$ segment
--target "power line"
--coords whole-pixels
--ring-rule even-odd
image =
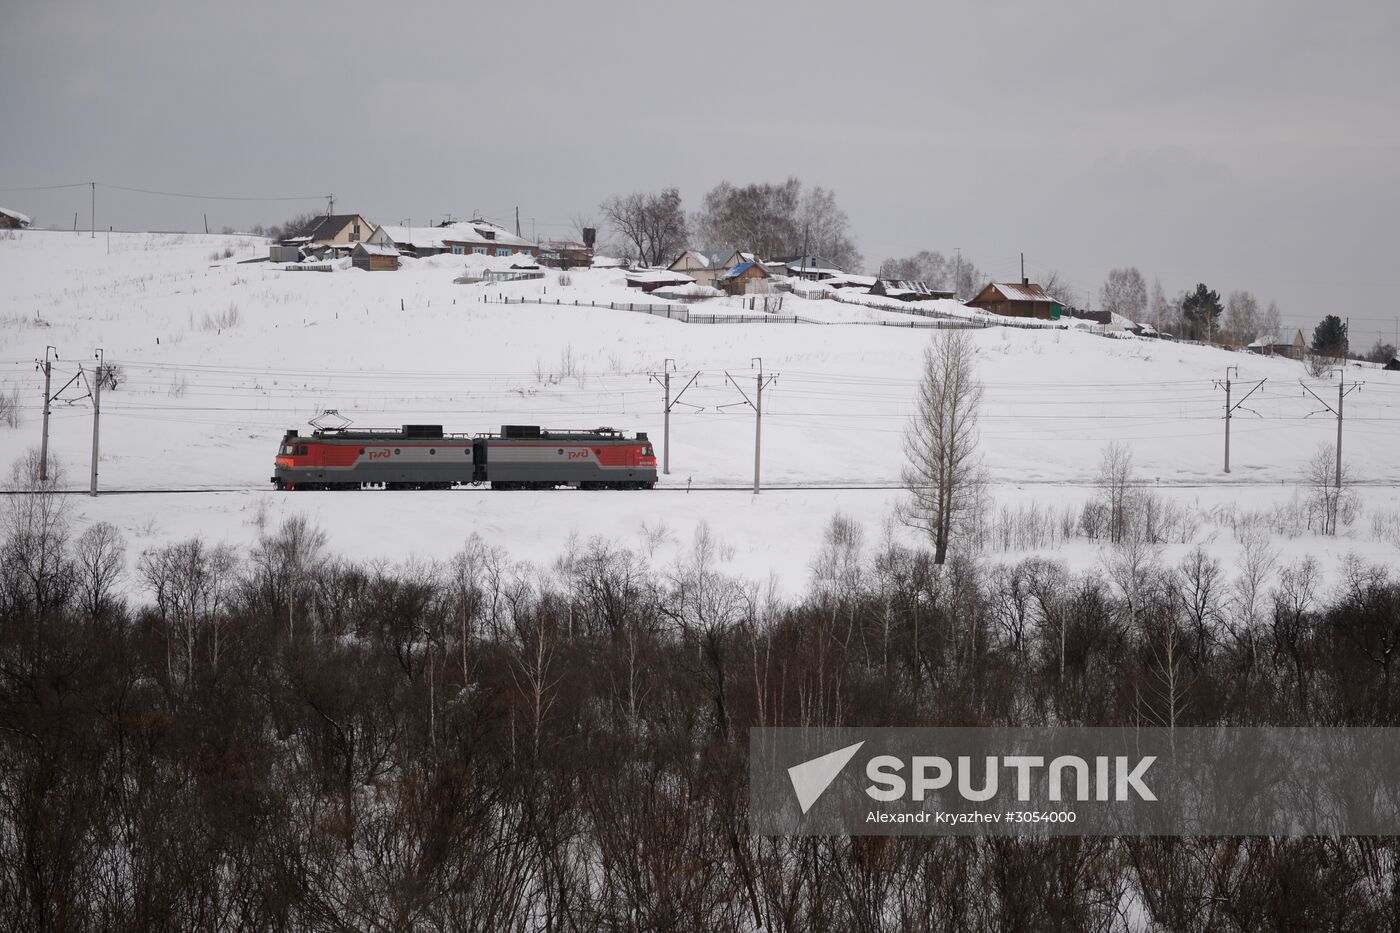
[[[98,183],[99,187],[117,190],[160,196],[202,200],[245,201],[256,201],[260,202],[277,201],[290,201],[327,200],[332,195],[300,196],[240,196],[206,195],[170,192],[126,186]]]

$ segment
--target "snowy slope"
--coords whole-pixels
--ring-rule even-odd
[[[234,540],[249,536],[250,501],[272,498],[274,511],[289,507],[266,483],[278,437],[325,408],[337,409],[363,427],[429,421],[460,431],[496,430],[502,423],[537,423],[554,428],[609,426],[661,436],[661,390],[647,375],[676,360],[675,387],[701,372],[673,416],[670,487],[750,484],[752,480],[754,418],[730,376],[753,398],[755,356],[779,380],[764,393],[763,480],[776,484],[894,484],[903,462],[902,442],[930,330],[880,325],[923,323],[925,318],[857,305],[784,296],[782,314],[814,323],[697,325],[626,311],[565,303],[663,302],[625,288],[621,270],[572,271],[565,287],[554,270],[534,281],[459,286],[466,257],[408,260],[398,273],[291,272],[278,265],[237,263],[267,253],[264,241],[249,237],[127,234],[106,238],[24,230],[0,242],[0,388],[24,393],[26,423],[18,430],[0,427],[0,461],[38,442],[40,388],[33,361],[49,343],[59,349],[55,388],[99,347],[124,369],[126,382],[103,399],[102,486],[121,489],[190,488],[249,490],[201,500],[167,496],[156,521],[171,536],[221,528]],[[1000,498],[1056,502],[1059,487],[1015,491],[1013,485],[1089,482],[1105,443],[1129,444],[1142,477],[1163,484],[1272,483],[1225,491],[1220,501],[1288,496],[1317,445],[1335,441],[1335,421],[1299,387],[1300,377],[1334,400],[1336,383],[1309,379],[1297,362],[1147,340],[1114,340],[1077,331],[992,328],[975,331],[985,395],[981,443]],[[526,556],[552,556],[570,531],[637,537],[641,523],[667,520],[678,547],[701,518],[729,528],[738,563],[755,572],[801,569],[834,507],[858,514],[873,538],[897,493],[884,490],[865,493],[765,493],[760,504],[744,493],[655,494],[514,493],[302,494],[293,504],[338,522],[353,514],[371,522],[419,515],[425,535],[385,538],[384,553],[449,554],[472,527],[503,535]],[[1400,437],[1400,374],[1367,370],[1365,389],[1346,398],[1347,464],[1359,480],[1393,482]],[[71,486],[86,486],[91,408],[80,402],[55,404],[51,448],[69,467]],[[1236,388],[1268,378],[1233,422],[1232,475],[1221,473],[1223,393],[1212,385],[1237,365]],[[89,516],[117,515],[129,529],[140,527],[152,500],[84,502]],[[681,306],[696,314],[753,314],[741,300],[729,298]],[[1372,509],[1395,508],[1393,488],[1366,491]],[[358,554],[376,539],[344,532]],[[559,305],[497,303],[523,297]]]

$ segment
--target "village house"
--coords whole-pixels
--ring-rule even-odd
[[[711,260],[703,254],[690,249],[686,249],[667,267],[668,271],[677,272],[690,276],[696,283],[713,287],[715,280],[724,269],[712,265]]]
[[[536,256],[537,248],[533,243],[512,234],[499,225],[479,219],[466,222],[453,222],[431,227],[416,227],[393,225],[382,225],[374,230],[368,239],[375,244],[393,246],[401,254],[420,258],[442,254],[465,255],[471,254],[504,257],[521,255]]]
[[[906,280],[876,279],[869,289],[869,294],[893,298],[906,302],[954,298],[956,293],[950,290],[937,290],[930,288],[923,280]]]
[[[539,264],[563,270],[591,267],[594,253],[592,247],[585,243],[569,240],[546,240],[539,244],[537,256]]]
[[[31,217],[14,210],[0,207],[0,229],[21,229],[29,227],[32,223]]]
[[[972,299],[966,302],[967,306],[1003,316],[1059,320],[1063,307],[1040,286],[1024,279],[1019,283],[989,283]]]
[[[1308,345],[1301,329],[1297,329],[1291,342],[1278,342],[1271,337],[1258,339],[1248,345],[1246,350],[1265,355],[1275,355],[1282,356],[1301,361],[1307,353]]]
[[[782,264],[783,268],[782,275],[814,281],[828,279],[842,274],[842,270],[832,261],[823,257],[814,255],[781,257],[773,261]]]
[[[348,254],[356,244],[366,239],[375,228],[361,214],[330,215],[316,219],[294,235],[284,238],[282,245],[296,248],[309,253],[318,253]]]

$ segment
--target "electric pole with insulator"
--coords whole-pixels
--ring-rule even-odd
[[[1230,371],[1234,370],[1238,379],[1238,366],[1231,366],[1226,368],[1224,380],[1216,380],[1214,384],[1217,389],[1223,386],[1225,393],[1225,434],[1224,457],[1224,473],[1230,473],[1230,425],[1234,410],[1240,407],[1246,399],[1262,386],[1267,379],[1260,380],[1237,402],[1231,405],[1231,388]]]
[[[757,367],[755,400],[750,400],[738,382],[726,371],[727,380],[743,395],[744,402],[735,404],[747,404],[755,410],[756,417],[755,426],[755,449],[753,493],[758,494],[761,490],[761,439],[762,395],[764,388],[776,381],[778,374],[764,374],[762,368],[762,358],[751,358],[751,368]]]
[[[680,391],[673,400],[670,395],[671,383],[671,375],[676,369],[674,359],[666,358],[663,364],[662,374],[650,373],[649,378],[663,386],[663,412],[664,416],[663,439],[663,474],[670,474],[669,465],[670,417],[673,406],[677,404],[690,404],[680,402],[680,398],[689,387],[695,383],[699,373],[695,373]],[[691,406],[698,411],[704,409],[698,406]]]

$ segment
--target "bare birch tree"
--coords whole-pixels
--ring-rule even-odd
[[[912,498],[907,511],[907,521],[926,532],[934,543],[934,563],[943,565],[951,541],[975,519],[981,471],[977,450],[977,422],[983,389],[975,374],[973,341],[968,330],[945,330],[936,335],[925,350],[923,375],[915,414],[906,435],[907,464],[903,481]]]

